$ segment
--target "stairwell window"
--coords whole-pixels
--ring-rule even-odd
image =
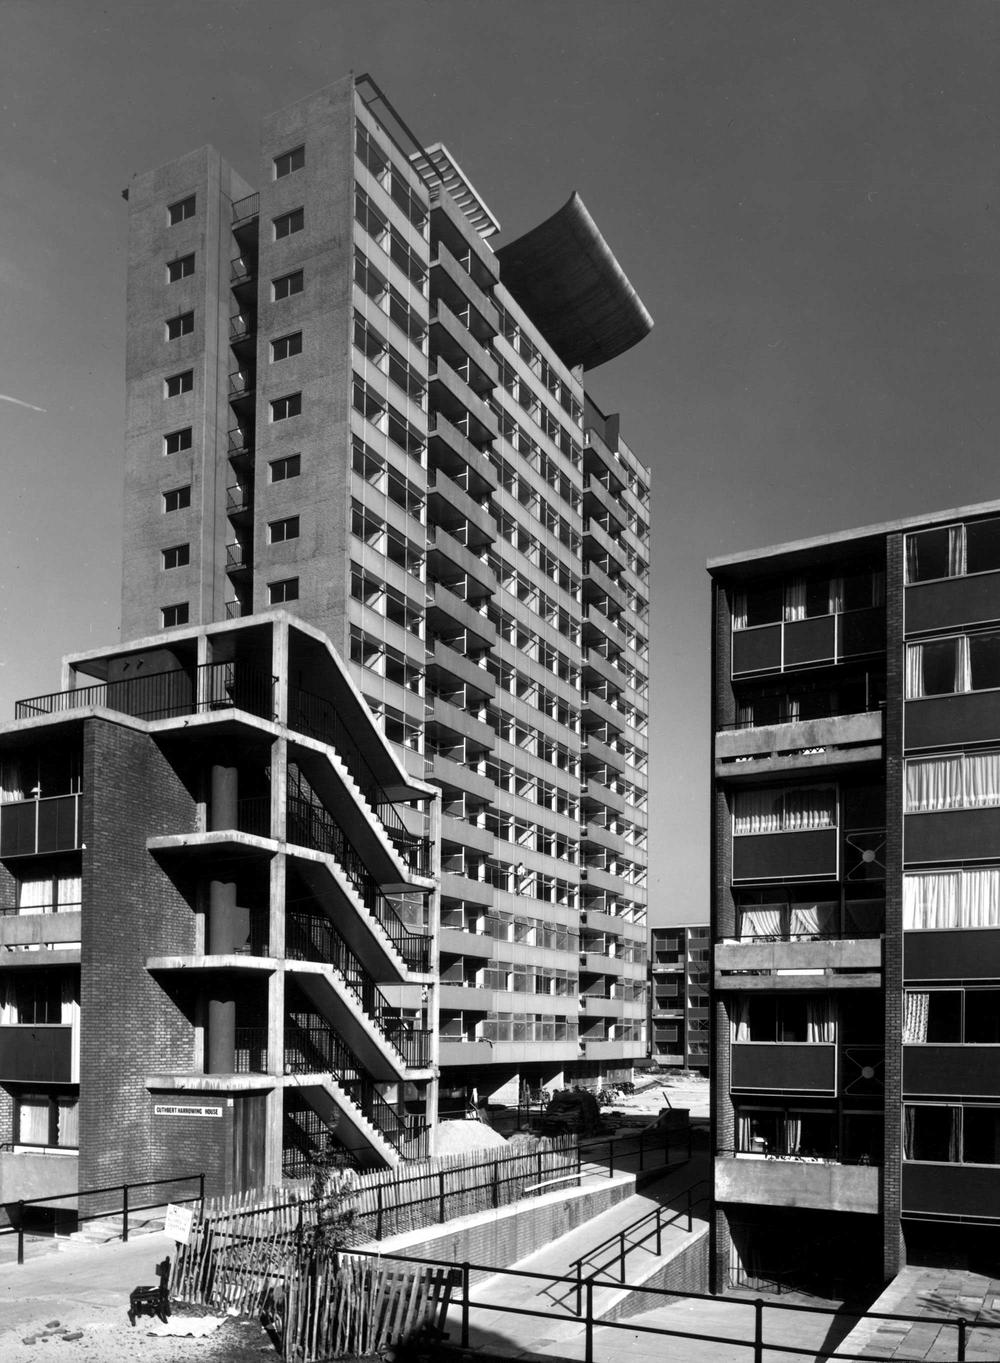
[[[167,283],[173,283],[194,274],[195,268],[195,253],[190,253],[170,261],[167,265]]]
[[[176,225],[194,216],[196,211],[196,195],[191,195],[168,206],[168,222],[171,226]]]
[[[304,208],[300,206],[273,219],[273,232],[275,241],[285,238],[304,229]]]
[[[272,606],[299,599],[299,579],[295,577],[276,581],[268,583],[268,601]]]
[[[164,385],[165,397],[171,398],[193,391],[193,370],[186,370],[166,378]]]
[[[276,422],[300,415],[302,411],[302,395],[300,392],[291,394],[270,401],[271,422]]]
[[[300,293],[304,291],[304,271],[297,270],[276,278],[272,282],[272,296],[275,301],[279,301]]]
[[[162,551],[162,567],[165,571],[188,565],[190,561],[190,545],[186,543],[169,547]]]
[[[191,426],[167,433],[164,437],[164,455],[170,455],[192,448],[193,434]]]
[[[300,519],[298,515],[270,522],[268,528],[268,542],[274,544],[298,538],[300,533]]]
[[[194,332],[194,311],[188,311],[166,320],[166,340],[171,341]]]
[[[305,164],[305,145],[300,145],[275,157],[273,162],[275,179],[281,179],[294,172],[303,168]]]

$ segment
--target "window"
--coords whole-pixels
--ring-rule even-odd
[[[304,207],[299,207],[277,217],[273,221],[274,240],[280,240],[304,229]]]
[[[294,393],[272,400],[270,406],[272,423],[283,420],[302,414],[302,393]]]
[[[194,311],[188,311],[169,319],[166,323],[166,340],[171,341],[192,333],[194,329]]]
[[[1000,631],[986,631],[907,645],[905,691],[907,700],[937,695],[958,694],[1000,688]]]
[[[270,482],[274,483],[282,481],[299,476],[301,471],[301,454],[296,454],[279,458],[270,462],[269,467]]]
[[[168,547],[162,551],[162,566],[164,570],[168,570],[187,565],[190,561],[190,548],[189,543]]]
[[[268,596],[269,604],[274,605],[299,599],[299,579],[295,577],[272,582],[268,584]]]
[[[174,604],[161,608],[162,628],[168,628],[185,625],[189,622],[189,606],[187,602]]]
[[[272,340],[271,345],[271,356],[272,362],[280,361],[302,353],[303,343],[302,332],[298,331]]]
[[[176,282],[193,274],[195,270],[195,254],[191,253],[175,259],[167,263],[167,277],[168,283]]]
[[[71,911],[82,907],[82,881],[80,875],[66,875],[57,873],[40,876],[28,876],[16,883],[18,916],[26,916]]]
[[[994,517],[986,520],[917,532],[906,537],[905,550],[906,580],[908,584],[1000,570],[1000,518]]]
[[[835,1022],[834,1001],[828,996],[779,995],[751,995],[740,996],[733,1003],[733,1039],[735,1043],[753,1042],[829,1044],[835,1040]]]
[[[169,398],[193,391],[193,370],[188,370],[168,377],[164,382],[165,396]]]
[[[53,1092],[25,1092],[16,1097],[15,1138],[16,1144],[76,1149],[79,1144],[78,1110],[79,1106],[78,1094],[70,1090]]]
[[[192,428],[188,427],[168,433],[164,436],[164,454],[169,455],[181,452],[192,447]]]
[[[163,494],[163,513],[169,513],[190,507],[191,503],[191,489],[190,484],[179,488],[169,490]]]
[[[300,533],[300,519],[298,515],[270,522],[268,528],[268,538],[270,543],[278,543],[298,538]]]
[[[272,295],[275,302],[303,292],[304,287],[304,271],[297,270],[276,278],[272,282]]]
[[[905,874],[903,878],[903,927],[910,930],[935,930],[1000,926],[1000,867],[987,867],[970,870],[951,870]]]
[[[196,195],[191,195],[168,206],[168,220],[170,226],[175,225],[194,216],[196,211]]]
[[[305,148],[303,144],[274,158],[274,179],[280,179],[304,167],[305,161]]]
[[[1000,805],[1000,751],[942,755],[930,758],[908,759],[905,765],[905,813],[917,813],[943,810],[984,808]]]
[[[758,790],[737,790],[733,800],[733,835],[753,835],[765,833],[812,831],[837,827],[836,789],[829,786],[819,787],[777,787]]]

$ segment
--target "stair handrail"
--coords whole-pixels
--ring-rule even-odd
[[[702,1178],[694,1181],[671,1195],[675,1198],[685,1197],[685,1205],[681,1208],[669,1208],[660,1204],[602,1242],[586,1254],[571,1262],[569,1268],[575,1277],[577,1298],[577,1314],[580,1313],[583,1288],[586,1280],[583,1273],[584,1264],[594,1268],[587,1278],[592,1280],[598,1277],[617,1260],[619,1268],[619,1282],[625,1284],[625,1259],[631,1250],[641,1247],[646,1241],[655,1237],[657,1257],[662,1251],[662,1230],[673,1224],[678,1218],[687,1216],[686,1232],[690,1233],[693,1227],[692,1211],[695,1205],[705,1200],[704,1196],[693,1197],[695,1190],[702,1187],[710,1190],[710,1180]],[[594,1266],[593,1261],[601,1252],[613,1247],[617,1250],[606,1265]],[[649,1231],[639,1239],[627,1240],[648,1222],[653,1223]],[[669,1211],[669,1219],[663,1219]]]
[[[289,687],[289,726],[334,748],[357,783],[361,793],[376,815],[393,845],[411,871],[424,875],[429,874],[429,845],[427,839],[411,832],[406,828],[401,816],[338,713],[324,698],[297,687]]]

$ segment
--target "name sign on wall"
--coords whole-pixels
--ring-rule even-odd
[[[223,1114],[223,1108],[218,1106],[172,1105],[158,1104],[154,1106],[154,1115],[158,1116],[181,1117],[196,1117],[221,1118]]]

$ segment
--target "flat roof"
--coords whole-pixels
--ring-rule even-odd
[[[736,554],[714,557],[707,560],[707,568],[710,573],[729,567],[736,567],[775,558],[792,556],[844,544],[854,544],[869,539],[881,538],[893,533],[939,524],[944,524],[990,514],[1000,514],[1000,500],[992,500],[908,517],[808,538],[800,539]]]

